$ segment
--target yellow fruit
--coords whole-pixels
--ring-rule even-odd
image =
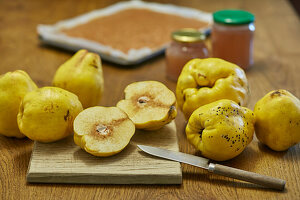
[[[176,90],[176,95],[178,104],[187,119],[188,119],[194,110],[203,105],[222,99],[228,99],[234,101],[240,105],[246,106],[249,93],[247,79],[243,70],[236,65],[221,59],[215,58],[208,58],[206,59],[194,59],[188,62],[184,67],[178,79]]]
[[[70,135],[73,131],[73,122],[78,113],[82,111],[82,106],[78,99],[76,95],[60,88],[52,87],[44,87],[33,91],[26,94],[22,100],[17,118],[20,131],[30,139],[42,142],[51,142],[59,140]]]
[[[116,107],[105,107],[97,106],[86,109],[79,114],[76,118],[74,122],[74,142],[83,149],[87,152],[93,155],[98,156],[104,157],[113,155],[118,153],[124,149],[128,144],[135,131],[135,127],[133,123],[123,111]]]
[[[104,85],[103,75],[101,61],[99,55],[94,53],[89,52],[86,50],[79,50],[76,54],[63,64],[59,68],[56,73],[53,80],[53,86],[59,87],[69,91],[77,95],[84,108],[93,106],[98,105],[101,99],[103,91]]]
[[[236,103],[234,101],[223,99],[200,107],[194,111],[190,118],[186,127],[187,140],[194,145],[196,149],[200,150],[201,154],[206,157],[214,160],[221,161],[232,159],[241,153],[252,140],[254,131],[255,118],[253,112],[247,108],[241,107]]]
[[[290,147],[300,142],[300,100],[289,92],[285,90],[274,90],[265,95],[265,96],[256,103],[254,110],[257,119],[255,125],[255,132],[258,140],[272,149],[276,151],[282,151],[286,150]]]
[[[125,99],[118,102],[117,106],[125,112],[134,123],[137,129],[153,130],[157,130],[166,124],[170,122],[175,118],[177,114],[176,103],[176,98],[173,92],[167,88],[164,84],[156,81],[143,81],[141,82],[135,82],[127,86],[124,91],[125,93]]]
[[[27,73],[21,70],[19,70],[12,72],[8,72],[5,74],[0,76],[0,134],[10,137],[14,137],[21,138],[25,137],[19,130],[17,122],[17,116],[19,109],[20,103],[23,98],[25,94],[33,90],[37,89],[36,85],[31,79]]]

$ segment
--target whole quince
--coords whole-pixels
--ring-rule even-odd
[[[13,72],[8,72],[5,74],[0,76],[0,130],[0,134],[10,137],[14,137],[21,138],[25,137],[19,130],[17,122],[17,116],[19,109],[20,103],[23,98],[25,94],[33,90],[37,89],[36,84],[32,80],[27,73],[21,70],[18,70]]]
[[[73,122],[78,113],[82,111],[82,106],[76,95],[65,90],[60,88],[52,87],[43,87],[28,93],[24,97],[21,103],[19,111],[17,118],[20,131],[30,139],[42,142],[51,142],[59,140],[70,135],[73,131]]]
[[[75,55],[59,67],[55,74],[53,81],[53,86],[59,87],[69,91],[77,95],[84,108],[85,108],[97,105],[100,101],[102,96],[104,86],[104,82],[102,69],[101,60],[98,54],[89,52],[83,49],[78,51]]]
[[[255,132],[257,137],[259,141],[266,145],[270,148],[276,151],[282,151],[286,150],[290,147],[300,142],[300,100],[288,91],[280,89],[272,91],[267,94],[256,103],[254,110],[257,120],[255,124]]]
[[[227,99],[223,99],[200,107],[194,111],[188,121],[186,128],[186,133],[188,141],[195,146],[196,149],[200,150],[201,154],[207,158],[219,161],[229,160],[239,155],[252,140],[253,139],[255,118],[253,112],[247,108],[239,106],[236,102]]]
[[[215,58],[207,58],[205,59],[192,59],[184,66],[178,80],[176,90],[176,95],[178,104],[187,119],[188,119],[194,110],[203,105],[222,99],[230,99],[243,106],[246,105],[249,93],[248,83],[244,71],[236,65],[221,59]]]
[[[84,110],[75,118],[74,123],[74,142],[84,150],[89,153],[96,156],[104,157],[111,156],[118,153],[124,149],[129,143],[131,138],[135,132],[135,127],[133,122],[128,118],[127,114],[120,109],[116,107],[108,107],[96,106]]]
[[[176,99],[175,94],[170,90],[163,84],[157,81],[142,81],[138,82],[135,82],[127,86],[124,91],[125,95],[125,99],[121,100],[117,103],[117,107],[123,110],[129,117],[134,123],[137,129],[151,130],[155,130],[159,129],[165,125],[173,120],[177,116]]]

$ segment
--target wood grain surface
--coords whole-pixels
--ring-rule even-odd
[[[287,181],[286,188],[283,192],[268,190],[255,185],[242,182],[212,174],[202,169],[182,164],[183,185],[126,185],[37,184],[27,184],[26,179],[26,173],[33,146],[33,142],[28,139],[13,139],[0,136],[0,199],[126,199],[245,199],[300,199],[300,148],[299,144],[283,152],[274,152],[258,142],[256,137],[241,155],[229,161],[220,163],[229,166],[283,179]],[[246,72],[250,85],[252,95],[249,108],[253,109],[257,100],[273,89],[283,88],[288,90],[300,99],[300,38],[300,20],[287,0],[203,0],[175,1],[165,0],[161,3],[172,3],[183,6],[191,7],[210,12],[222,9],[231,8],[245,9],[255,14],[256,18],[256,26],[254,50],[254,66]],[[49,85],[57,68],[72,55],[72,53],[42,45],[37,38],[36,29],[37,24],[52,24],[60,20],[70,18],[89,11],[107,6],[117,2],[108,0],[74,1],[42,0],[38,1],[6,0],[0,0],[0,74],[18,69],[26,70],[39,87]],[[123,90],[130,82],[146,80],[157,80],[162,82],[175,92],[176,83],[169,81],[165,78],[165,59],[163,55],[135,67],[127,68],[104,62],[103,67],[105,78],[105,90],[101,105],[108,106],[115,105],[119,99],[123,97]],[[186,121],[180,112],[176,121],[180,151],[197,155],[193,147],[187,142],[184,131]]]
[[[27,177],[27,182],[56,183],[73,183],[96,184],[182,184],[182,175],[180,163],[164,159],[161,159],[147,154],[138,149],[138,144],[160,147],[175,151],[179,151],[179,149],[176,132],[176,126],[174,121],[173,121],[157,131],[147,131],[137,130],[130,142],[122,152],[110,157],[103,158],[90,155],[75,144],[72,136],[60,141],[48,144],[35,142],[28,170]]]

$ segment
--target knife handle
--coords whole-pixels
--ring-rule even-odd
[[[245,181],[261,185],[270,188],[280,190],[284,190],[284,189],[286,182],[285,180],[275,178],[268,176],[262,175],[255,173],[238,169],[225,166],[217,164],[211,163],[210,162],[208,169],[211,172],[220,175]]]

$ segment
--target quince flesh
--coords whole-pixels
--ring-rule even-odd
[[[23,98],[25,94],[33,90],[37,89],[36,85],[31,79],[27,73],[21,70],[18,70],[13,72],[8,72],[0,77],[0,130],[0,134],[10,137],[22,138],[26,136],[19,132],[17,121],[17,116],[19,109],[20,103]]]
[[[53,81],[53,86],[59,87],[69,91],[77,95],[84,108],[85,108],[97,105],[100,101],[102,96],[104,85],[103,74],[102,69],[101,60],[98,54],[92,53],[85,50],[79,50],[76,54],[63,64],[59,67],[55,74]]]
[[[249,91],[248,86],[247,79],[243,70],[236,65],[221,59],[215,58],[208,58],[204,59],[192,59],[184,66],[178,80],[176,90],[176,95],[178,104],[187,119],[188,119],[194,110],[203,105],[222,99],[229,99],[234,101],[243,106],[247,104],[248,95]]]
[[[255,132],[257,137],[259,141],[266,145],[270,148],[276,151],[282,151],[286,150],[290,147],[300,142],[300,100],[289,92],[281,89],[272,91],[267,94],[261,99],[256,103],[254,110],[257,120],[255,126]]]
[[[82,106],[76,95],[60,88],[52,87],[43,87],[28,93],[24,97],[21,103],[19,111],[17,118],[20,131],[30,139],[42,142],[51,142],[59,140],[70,135],[73,131],[73,121],[78,113],[82,111]]]
[[[241,107],[236,103],[234,101],[223,99],[200,107],[194,111],[190,118],[186,127],[186,133],[188,141],[194,145],[196,149],[200,150],[201,154],[207,158],[219,161],[229,160],[239,155],[252,140],[253,138],[255,118],[253,112],[247,108]]]
[[[116,154],[124,149],[128,144],[135,131],[135,127],[132,121],[128,117],[126,113],[116,107],[105,107],[97,106],[86,109],[79,114],[76,118],[74,122],[74,142],[83,149],[87,152],[93,155],[98,156],[104,157],[109,156]]]
[[[137,129],[154,130],[160,129],[162,127],[166,124],[170,122],[175,118],[177,114],[176,103],[176,98],[173,92],[167,88],[164,84],[156,81],[143,81],[139,82],[135,82],[127,86],[124,91],[125,93],[125,99],[118,102],[117,106],[125,112],[134,123]]]

